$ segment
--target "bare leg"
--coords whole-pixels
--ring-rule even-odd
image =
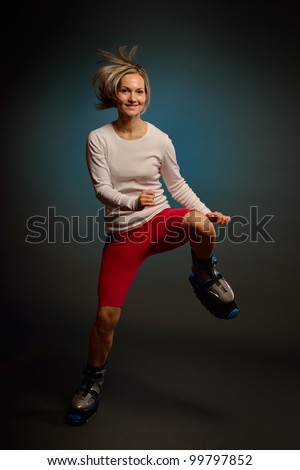
[[[85,424],[96,414],[99,403],[99,396],[103,388],[107,365],[106,364],[109,352],[111,350],[115,328],[120,318],[121,308],[105,306],[99,308],[90,334],[89,343],[89,349],[87,366],[84,370],[84,376],[81,385],[77,390],[73,398],[71,407],[66,416],[66,422],[71,425],[79,426]]]
[[[185,215],[183,219],[183,227],[188,235],[190,240],[191,249],[192,249],[197,258],[204,259],[209,259],[212,255],[215,245],[216,233],[212,222],[203,214],[197,211],[191,211]]]
[[[120,318],[121,312],[121,307],[104,306],[99,308],[90,334],[89,341],[88,364],[96,367],[100,367],[104,365],[111,350],[115,328]]]

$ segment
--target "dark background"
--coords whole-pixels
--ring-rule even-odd
[[[1,336],[4,415],[2,449],[297,449],[299,445],[299,330],[298,245],[299,217],[297,204],[299,168],[299,14],[289,5],[192,1],[110,2],[29,2],[7,6],[4,21],[9,29],[2,37],[2,231],[2,319]],[[95,111],[91,78],[97,66],[97,48],[111,50],[121,44],[140,44],[137,60],[149,71],[153,98],[144,118],[168,133],[174,142],[182,174],[209,208],[249,220],[250,206],[258,207],[258,219],[267,214],[274,216],[266,228],[274,242],[269,244],[261,237],[236,244],[227,238],[217,248],[220,268],[233,286],[242,313],[233,322],[220,321],[209,315],[195,298],[187,279],[191,265],[188,245],[146,261],[128,294],[110,358],[109,371],[98,416],[85,427],[75,430],[64,425],[64,415],[85,364],[88,334],[96,309],[96,289],[102,241],[97,238],[89,243],[65,242],[62,223],[56,223],[56,242],[28,243],[28,219],[37,214],[46,220],[49,206],[64,218],[78,217],[84,235],[86,217],[95,217],[101,207],[94,194],[85,163],[85,140],[88,132],[114,119],[115,110]]]

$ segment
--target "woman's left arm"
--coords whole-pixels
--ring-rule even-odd
[[[171,140],[169,138],[169,142],[162,160],[161,169],[161,175],[172,197],[183,206],[192,209],[197,210],[204,214],[211,213],[210,209],[204,204],[190,187],[180,173],[180,168],[177,162],[175,149]]]
[[[187,183],[180,173],[180,168],[177,161],[175,149],[171,140],[170,139],[162,161],[161,170],[161,175],[172,197],[183,206],[196,210],[204,214],[213,222],[222,225],[230,223],[230,217],[217,211],[212,212],[199,198]]]

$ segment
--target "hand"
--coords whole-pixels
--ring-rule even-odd
[[[139,197],[138,200],[138,204],[140,209],[142,209],[146,206],[153,206],[155,205],[154,200],[154,192],[151,190],[145,190],[141,192]]]
[[[211,222],[216,223],[222,225],[228,224],[231,220],[231,217],[223,214],[220,212],[214,211],[216,212],[212,212],[205,214],[206,216]]]

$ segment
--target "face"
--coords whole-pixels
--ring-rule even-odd
[[[128,117],[134,117],[139,115],[143,110],[146,99],[145,85],[144,80],[139,74],[135,73],[131,73],[124,75],[119,84],[117,95],[119,101],[117,104],[117,108],[120,113]]]

